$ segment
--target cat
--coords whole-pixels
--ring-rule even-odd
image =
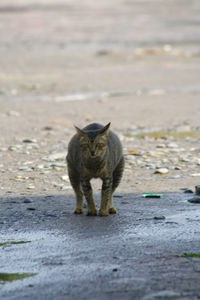
[[[120,141],[116,134],[109,129],[110,123],[105,126],[96,123],[92,123],[82,129],[75,126],[77,132],[70,141],[68,147],[68,153],[66,158],[67,162],[69,178],[76,197],[76,207],[74,211],[75,214],[79,214],[83,213],[83,194],[87,201],[88,210],[87,215],[92,216],[97,215],[96,207],[93,196],[92,189],[90,182],[91,178],[100,178],[102,181],[101,200],[99,214],[101,216],[106,216],[110,214],[115,214],[117,210],[112,203],[112,195],[119,184],[123,173],[124,165],[124,157],[122,151],[122,146]]]

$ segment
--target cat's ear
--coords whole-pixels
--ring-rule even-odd
[[[79,138],[85,136],[85,132],[79,128],[75,126],[74,126],[76,130],[79,137]]]
[[[103,135],[108,135],[109,129],[111,123],[110,121],[107,125],[100,130],[100,134]]]

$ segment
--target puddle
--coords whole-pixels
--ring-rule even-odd
[[[37,275],[37,273],[0,273],[0,281],[6,282],[10,282],[21,279]]]

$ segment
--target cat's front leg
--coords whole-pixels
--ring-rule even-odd
[[[86,199],[88,207],[88,210],[87,215],[89,216],[93,216],[97,215],[96,205],[95,204],[92,191],[92,188],[89,180],[83,180],[81,183],[84,195]]]
[[[112,196],[112,179],[111,177],[107,177],[103,179],[102,189],[101,196],[101,201],[99,213],[100,216],[108,216],[109,214],[109,203]]]

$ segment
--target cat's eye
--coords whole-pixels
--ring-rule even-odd
[[[102,143],[97,143],[97,147],[100,149],[103,149],[105,145]]]

